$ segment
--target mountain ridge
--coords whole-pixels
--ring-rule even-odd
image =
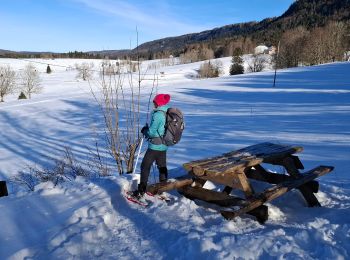
[[[190,46],[194,44],[210,44],[215,49],[221,48],[231,41],[237,40],[239,38],[249,39],[256,44],[259,43],[276,44],[284,31],[302,26],[308,29],[325,26],[328,21],[340,21],[349,23],[350,19],[350,0],[296,0],[283,14],[277,17],[267,18],[260,21],[253,21],[226,25],[207,30],[200,32],[168,37],[146,42],[131,50],[111,50],[93,51],[83,52],[90,55],[108,56],[112,57],[133,56],[139,55],[143,58],[149,59],[156,58],[157,55],[172,55],[177,56],[185,51]],[[50,52],[15,52],[7,51],[13,53],[19,53],[23,54],[28,53],[44,53],[46,54]],[[3,50],[0,50],[0,55],[7,52]]]

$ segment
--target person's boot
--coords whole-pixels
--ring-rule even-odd
[[[141,182],[138,186],[138,190],[142,197],[144,194],[145,194],[147,186],[147,183],[145,183]]]
[[[146,189],[146,187],[147,185],[143,183],[139,183],[141,184],[138,184],[138,186],[137,190],[136,190],[132,192],[132,196],[138,199],[142,198],[144,196]]]
[[[167,167],[162,167],[158,168],[159,170],[159,181],[162,182],[166,182],[168,179],[168,172]]]
[[[147,205],[147,202],[145,198],[144,199],[144,195],[146,191],[147,184],[143,183],[141,183],[138,185],[138,189],[134,191],[130,194],[133,199],[140,202],[137,202],[143,205]]]

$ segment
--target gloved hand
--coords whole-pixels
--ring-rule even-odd
[[[141,132],[145,137],[147,134],[149,128],[147,123],[141,130]]]

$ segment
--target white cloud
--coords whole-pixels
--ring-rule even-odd
[[[192,24],[184,23],[181,18],[176,18],[176,15],[170,12],[171,8],[169,8],[163,0],[161,5],[151,1],[145,1],[143,5],[136,6],[138,5],[122,0],[71,0],[81,4],[102,14],[112,17],[115,22],[121,23],[125,26],[132,28],[136,26],[149,33],[151,32],[155,35],[173,35],[182,34],[201,31],[205,29],[203,26]]]

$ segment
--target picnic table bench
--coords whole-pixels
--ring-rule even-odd
[[[176,188],[183,195],[191,199],[199,200],[220,206],[220,213],[227,219],[232,219],[245,213],[255,216],[260,223],[264,223],[268,218],[268,208],[264,203],[268,202],[295,188],[300,191],[309,207],[321,206],[314,193],[318,193],[319,185],[315,179],[332,171],[333,166],[319,166],[304,173],[299,172],[304,167],[298,156],[294,155],[303,151],[301,146],[284,145],[265,142],[227,153],[214,157],[185,163],[183,166],[187,171],[188,175],[178,178],[174,181],[161,184],[160,183],[148,186],[147,190],[153,193],[158,193]],[[250,181],[250,179],[266,182],[274,185],[260,193],[256,193]],[[282,166],[288,174],[271,172],[262,167],[262,163]],[[216,184],[224,185],[222,191],[215,191],[203,188],[204,185],[208,180]],[[239,190],[243,192],[243,196],[241,197],[231,195],[232,190]]]

